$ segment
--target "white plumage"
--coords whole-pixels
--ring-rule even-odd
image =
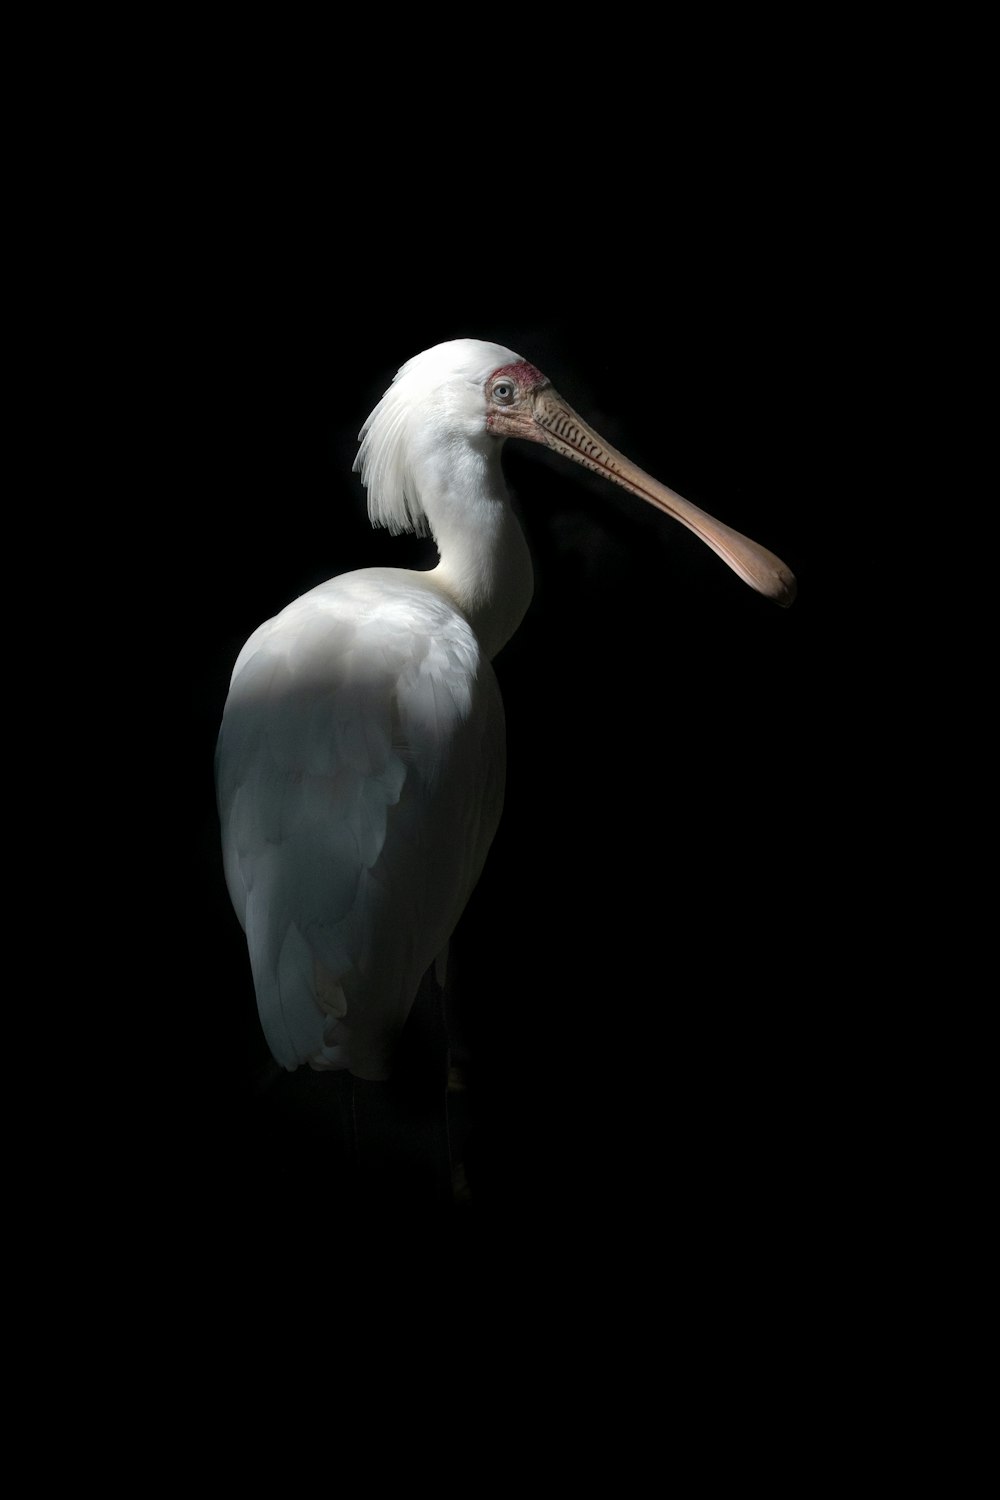
[[[791,603],[795,583],[780,561],[664,488],[599,439],[558,396],[541,373],[508,348],[460,339],[427,351],[406,363],[363,427],[358,461],[373,524],[433,534],[441,561],[426,573],[375,567],[334,578],[303,595],[253,634],[236,661],[218,745],[217,782],[227,885],[247,939],[261,1022],[272,1054],[285,1067],[349,1068],[361,1078],[383,1079],[422,976],[444,950],[483,868],[501,814],[505,765],[503,708],[490,660],[516,630],[531,599],[532,579],[529,552],[507,496],[500,465],[502,440],[513,435],[541,441],[632,490],[691,527],[749,583],[783,603]]]

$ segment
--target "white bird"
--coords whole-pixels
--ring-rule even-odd
[[[691,529],[752,587],[786,606],[795,598],[795,580],[781,561],[657,482],[593,433],[529,361],[496,344],[462,338],[433,347],[405,363],[363,427],[357,460],[373,525],[433,535],[440,561],[425,572],[378,566],[335,577],[304,594],[254,632],[236,661],[218,743],[217,784],[226,880],[233,905],[246,934],[261,1024],[274,1059],[285,1068],[348,1069],[359,1079],[388,1078],[393,1051],[425,972],[442,956],[483,868],[501,814],[505,775],[505,716],[491,660],[517,630],[533,593],[529,550],[510,503],[499,460],[505,437],[521,437],[545,444],[642,497]]]

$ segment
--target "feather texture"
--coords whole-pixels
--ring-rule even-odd
[[[226,875],[232,901],[246,932],[262,1024],[274,1057],[284,1066],[349,1066],[363,1078],[387,1075],[392,1044],[403,1024],[422,975],[443,950],[478,878],[501,813],[504,773],[504,717],[494,674],[466,620],[452,603],[414,574],[375,568],[333,579],[306,594],[256,631],[236,662],[216,760]]]
[[[482,384],[492,371],[520,357],[505,347],[478,340],[463,339],[442,343],[408,360],[397,372],[391,384],[360,430],[361,445],[354,466],[367,490],[369,515],[373,525],[387,527],[392,533],[411,532],[425,536],[431,529],[413,460],[426,440],[426,433],[468,410],[471,432],[482,425]]]

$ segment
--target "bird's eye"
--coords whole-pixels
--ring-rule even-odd
[[[495,382],[492,389],[494,399],[503,404],[508,404],[514,399],[515,389],[513,382],[507,379],[503,379]]]

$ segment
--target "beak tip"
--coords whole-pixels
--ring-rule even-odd
[[[787,567],[777,559],[773,559],[775,565],[767,585],[760,590],[770,598],[783,609],[789,608],[794,602],[797,596],[797,581],[795,577]]]

